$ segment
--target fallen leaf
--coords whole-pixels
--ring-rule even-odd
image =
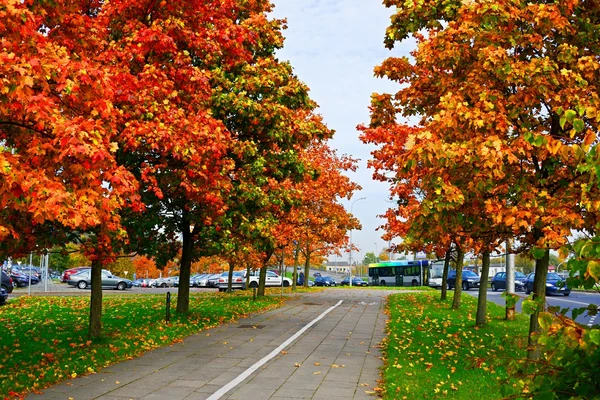
[[[295,363],[295,367],[299,367],[302,365],[299,363]]]
[[[321,371],[315,371],[317,372],[313,372],[314,375],[321,374]]]
[[[314,365],[317,366],[321,366],[321,363],[319,362],[315,362]]]
[[[285,354],[283,355],[287,354],[287,351],[283,350],[282,349],[281,354]]]

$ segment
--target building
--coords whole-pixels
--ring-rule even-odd
[[[333,261],[335,262],[328,261],[326,264],[326,269],[327,271],[339,273],[344,274],[348,274],[350,271],[350,267],[347,261]]]

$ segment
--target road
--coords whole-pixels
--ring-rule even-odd
[[[587,292],[573,291],[567,298],[561,295],[555,296],[547,296],[546,300],[549,306],[558,306],[562,308],[575,308],[586,307],[590,304],[597,304],[600,308],[600,294]],[[487,295],[487,300],[502,306],[505,306],[505,299],[501,295],[504,291],[499,291],[495,292],[488,288]],[[584,325],[591,326],[596,325],[600,323],[600,319],[595,316],[590,316],[586,313],[577,317],[576,321]],[[478,290],[473,289],[465,292],[466,293],[474,297],[478,297]],[[517,303],[516,310],[517,312],[521,312],[522,299]],[[523,292],[517,292],[516,294],[525,299],[528,296]],[[568,316],[571,315],[569,311]]]

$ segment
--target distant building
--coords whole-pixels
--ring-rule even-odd
[[[333,262],[329,261],[326,264],[326,270],[331,272],[342,273],[349,273],[350,271],[350,267],[348,262],[346,261],[337,261]]]

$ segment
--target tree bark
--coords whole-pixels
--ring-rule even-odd
[[[258,289],[257,296],[264,296],[265,294],[265,286],[266,278],[267,266],[266,262],[261,266],[260,270],[259,279],[259,284]]]
[[[226,292],[232,292],[232,287],[233,273],[235,269],[236,264],[234,259],[230,259],[229,261],[228,280]],[[246,274],[246,287],[248,287],[249,277],[250,279],[249,273],[249,269]]]
[[[547,249],[542,258],[536,260],[534,283],[532,299],[543,306],[545,303],[546,283],[549,261],[550,251]],[[528,342],[528,359],[532,360],[536,360],[540,358],[541,352],[536,338],[537,334],[540,330],[538,319],[540,307],[536,307],[536,310],[530,315],[530,324]]]
[[[297,247],[295,247],[294,250],[294,268],[293,275],[292,290],[296,292],[296,288],[298,277],[298,263],[299,251]]]
[[[308,243],[307,245],[305,255],[305,277],[304,284],[303,282],[304,287],[308,288],[308,282],[310,274],[310,260],[311,252],[310,254]]]
[[[455,287],[453,301],[452,305],[452,309],[460,309],[462,290],[462,273],[464,258],[464,252],[460,245],[457,244],[456,247],[457,252],[456,269],[456,274]]]
[[[481,326],[485,325],[486,321],[487,293],[487,284],[489,275],[490,261],[490,251],[486,249],[482,255],[482,268],[480,278],[480,283],[478,300],[478,304],[476,316],[476,325]]]
[[[99,338],[102,332],[102,287],[101,281],[102,277],[102,264],[101,260],[97,259],[91,262],[91,287],[90,310],[88,336],[90,339]]]
[[[180,273],[178,291],[176,313],[186,315],[189,311],[189,284],[194,242],[194,237],[190,229],[191,227],[190,221],[186,218],[184,213],[184,218],[182,224],[182,256],[180,266]]]
[[[447,290],[448,288],[447,283],[447,279],[449,270],[449,266],[451,257],[452,250],[452,246],[450,246],[447,251],[445,257],[444,263],[442,280],[441,295],[440,299],[442,300],[446,300],[447,298]]]

